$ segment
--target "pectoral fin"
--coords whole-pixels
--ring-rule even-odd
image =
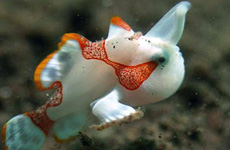
[[[120,98],[121,98],[119,93],[115,88],[112,92],[100,99],[92,103],[91,104],[92,110],[94,115],[97,116],[101,123],[100,125],[94,125],[90,127],[93,128],[97,130],[101,130],[109,127],[115,124],[120,124],[134,121],[140,119],[142,116],[143,118],[143,112],[139,109],[136,110],[130,106],[123,104],[119,102]]]

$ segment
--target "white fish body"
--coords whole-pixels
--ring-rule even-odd
[[[118,17],[112,18],[108,36],[107,39],[96,42],[91,42],[82,36],[73,33],[65,34],[59,44],[59,49],[42,61],[35,71],[35,83],[40,90],[56,89],[54,94],[47,103],[36,110],[31,112],[16,116],[4,125],[3,130],[3,139],[8,150],[23,149],[27,149],[40,150],[44,142],[46,136],[51,132],[56,140],[60,142],[65,141],[77,135],[80,130],[85,126],[87,118],[88,109],[92,108],[92,112],[102,123],[91,127],[100,130],[117,123],[130,122],[139,119],[143,116],[143,112],[139,109],[135,110],[132,106],[138,106],[157,102],[167,98],[177,91],[183,80],[185,71],[184,66],[184,60],[181,53],[176,45],[180,39],[184,28],[185,16],[190,7],[190,2],[180,2],[169,11],[149,32],[144,35],[140,32],[135,32],[122,20]]]

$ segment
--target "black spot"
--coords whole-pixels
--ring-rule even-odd
[[[162,138],[162,135],[161,134],[157,137]]]
[[[91,146],[93,142],[91,138],[81,132],[79,132],[80,138],[80,140],[83,146]]]
[[[161,57],[157,60],[161,63],[163,63],[165,60],[165,58],[163,57]]]
[[[113,47],[115,50],[115,45]]]

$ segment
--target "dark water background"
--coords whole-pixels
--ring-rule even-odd
[[[185,30],[179,45],[185,58],[186,72],[186,76],[182,86],[178,92],[167,100],[157,104],[146,106],[146,112],[145,117],[141,120],[127,125],[117,126],[101,132],[89,130],[85,133],[93,140],[93,145],[89,147],[81,145],[78,138],[64,145],[56,144],[50,139],[46,144],[45,150],[73,150],[77,149],[118,150],[135,150],[139,149],[146,150],[217,150],[230,150],[230,98],[230,0],[210,0],[208,1],[191,1],[192,7],[187,16]],[[44,103],[46,99],[46,95],[36,89],[33,82],[33,74],[36,67],[45,56],[57,49],[57,44],[64,33],[71,32],[80,33],[92,41],[99,40],[103,37],[106,38],[108,30],[110,18],[115,15],[122,17],[135,31],[141,31],[145,33],[172,7],[179,1],[177,0],[125,0],[48,0],[14,0],[0,0],[0,127],[12,117],[20,113],[31,111]],[[1,144],[0,149],[4,149]]]

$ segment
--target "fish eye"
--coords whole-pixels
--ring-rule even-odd
[[[163,57],[161,57],[157,60],[161,63],[165,62],[165,58]]]

